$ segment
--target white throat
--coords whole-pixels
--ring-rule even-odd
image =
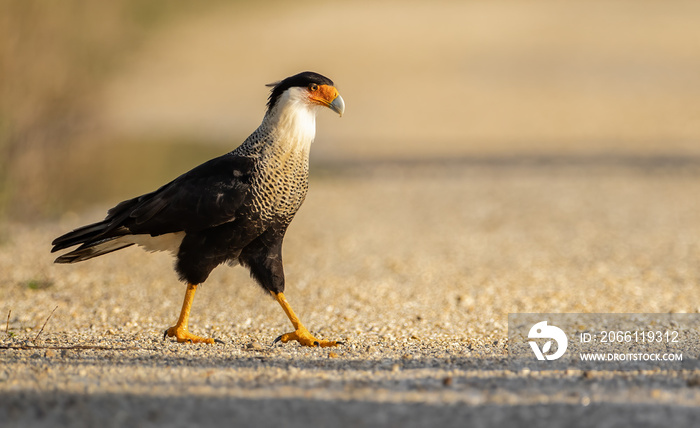
[[[273,108],[266,115],[261,126],[275,131],[275,140],[287,150],[300,150],[308,153],[311,144],[315,138],[316,128],[316,117],[319,106],[310,103],[305,88],[293,87],[282,94]]]

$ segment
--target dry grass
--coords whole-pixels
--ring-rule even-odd
[[[101,138],[95,131],[100,127],[97,112],[101,110],[100,87],[118,71],[128,53],[137,47],[147,34],[172,17],[189,9],[184,5],[174,5],[165,1],[145,2],[130,0],[99,2],[80,0],[49,2],[30,0],[8,0],[0,3],[0,156],[0,215],[9,214],[17,218],[39,218],[52,212],[58,202],[65,196],[56,190],[79,164],[73,164],[71,152],[90,135],[92,139]]]

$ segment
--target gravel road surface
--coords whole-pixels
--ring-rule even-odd
[[[696,312],[700,311],[700,169],[692,163],[619,161],[602,165],[585,165],[563,161],[495,164],[376,165],[315,174],[308,198],[289,230],[284,247],[288,299],[308,328],[320,337],[346,341],[337,349],[302,348],[293,343],[272,345],[273,339],[291,328],[278,305],[257,287],[242,268],[219,267],[197,293],[190,323],[192,332],[222,339],[225,345],[183,345],[162,339],[163,331],[176,320],[184,290],[172,270],[172,257],[162,253],[151,254],[132,248],[77,265],[54,265],[49,243],[58,234],[103,217],[105,207],[40,224],[4,224],[0,241],[0,418],[3,427],[47,426],[344,426],[532,426],[551,419],[570,426],[691,426],[700,420],[700,373],[694,355],[678,370],[589,371],[509,369],[507,345],[508,312]]]

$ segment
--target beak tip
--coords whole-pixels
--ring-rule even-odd
[[[339,114],[340,117],[342,117],[345,109],[345,104],[343,98],[339,95],[330,103],[329,107],[334,111]]]

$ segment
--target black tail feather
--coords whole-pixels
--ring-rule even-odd
[[[62,255],[55,259],[54,263],[74,263],[90,259],[102,255],[106,254],[134,245],[134,243],[126,242],[115,242],[116,237],[105,241],[88,244],[84,244],[78,248],[68,253]]]
[[[104,233],[108,226],[107,222],[103,221],[81,227],[65,234],[55,239],[52,243],[53,247],[51,252],[55,252],[67,248],[80,244],[83,244],[99,237]]]
[[[129,234],[129,231],[123,227],[114,228],[113,222],[107,220],[81,227],[63,235],[55,239],[52,243],[53,247],[51,252],[59,251],[73,246],[80,245],[77,249],[58,257],[55,261],[57,263],[73,263],[89,259],[100,255],[105,254],[133,245],[133,243],[122,241],[116,241],[116,239]]]

